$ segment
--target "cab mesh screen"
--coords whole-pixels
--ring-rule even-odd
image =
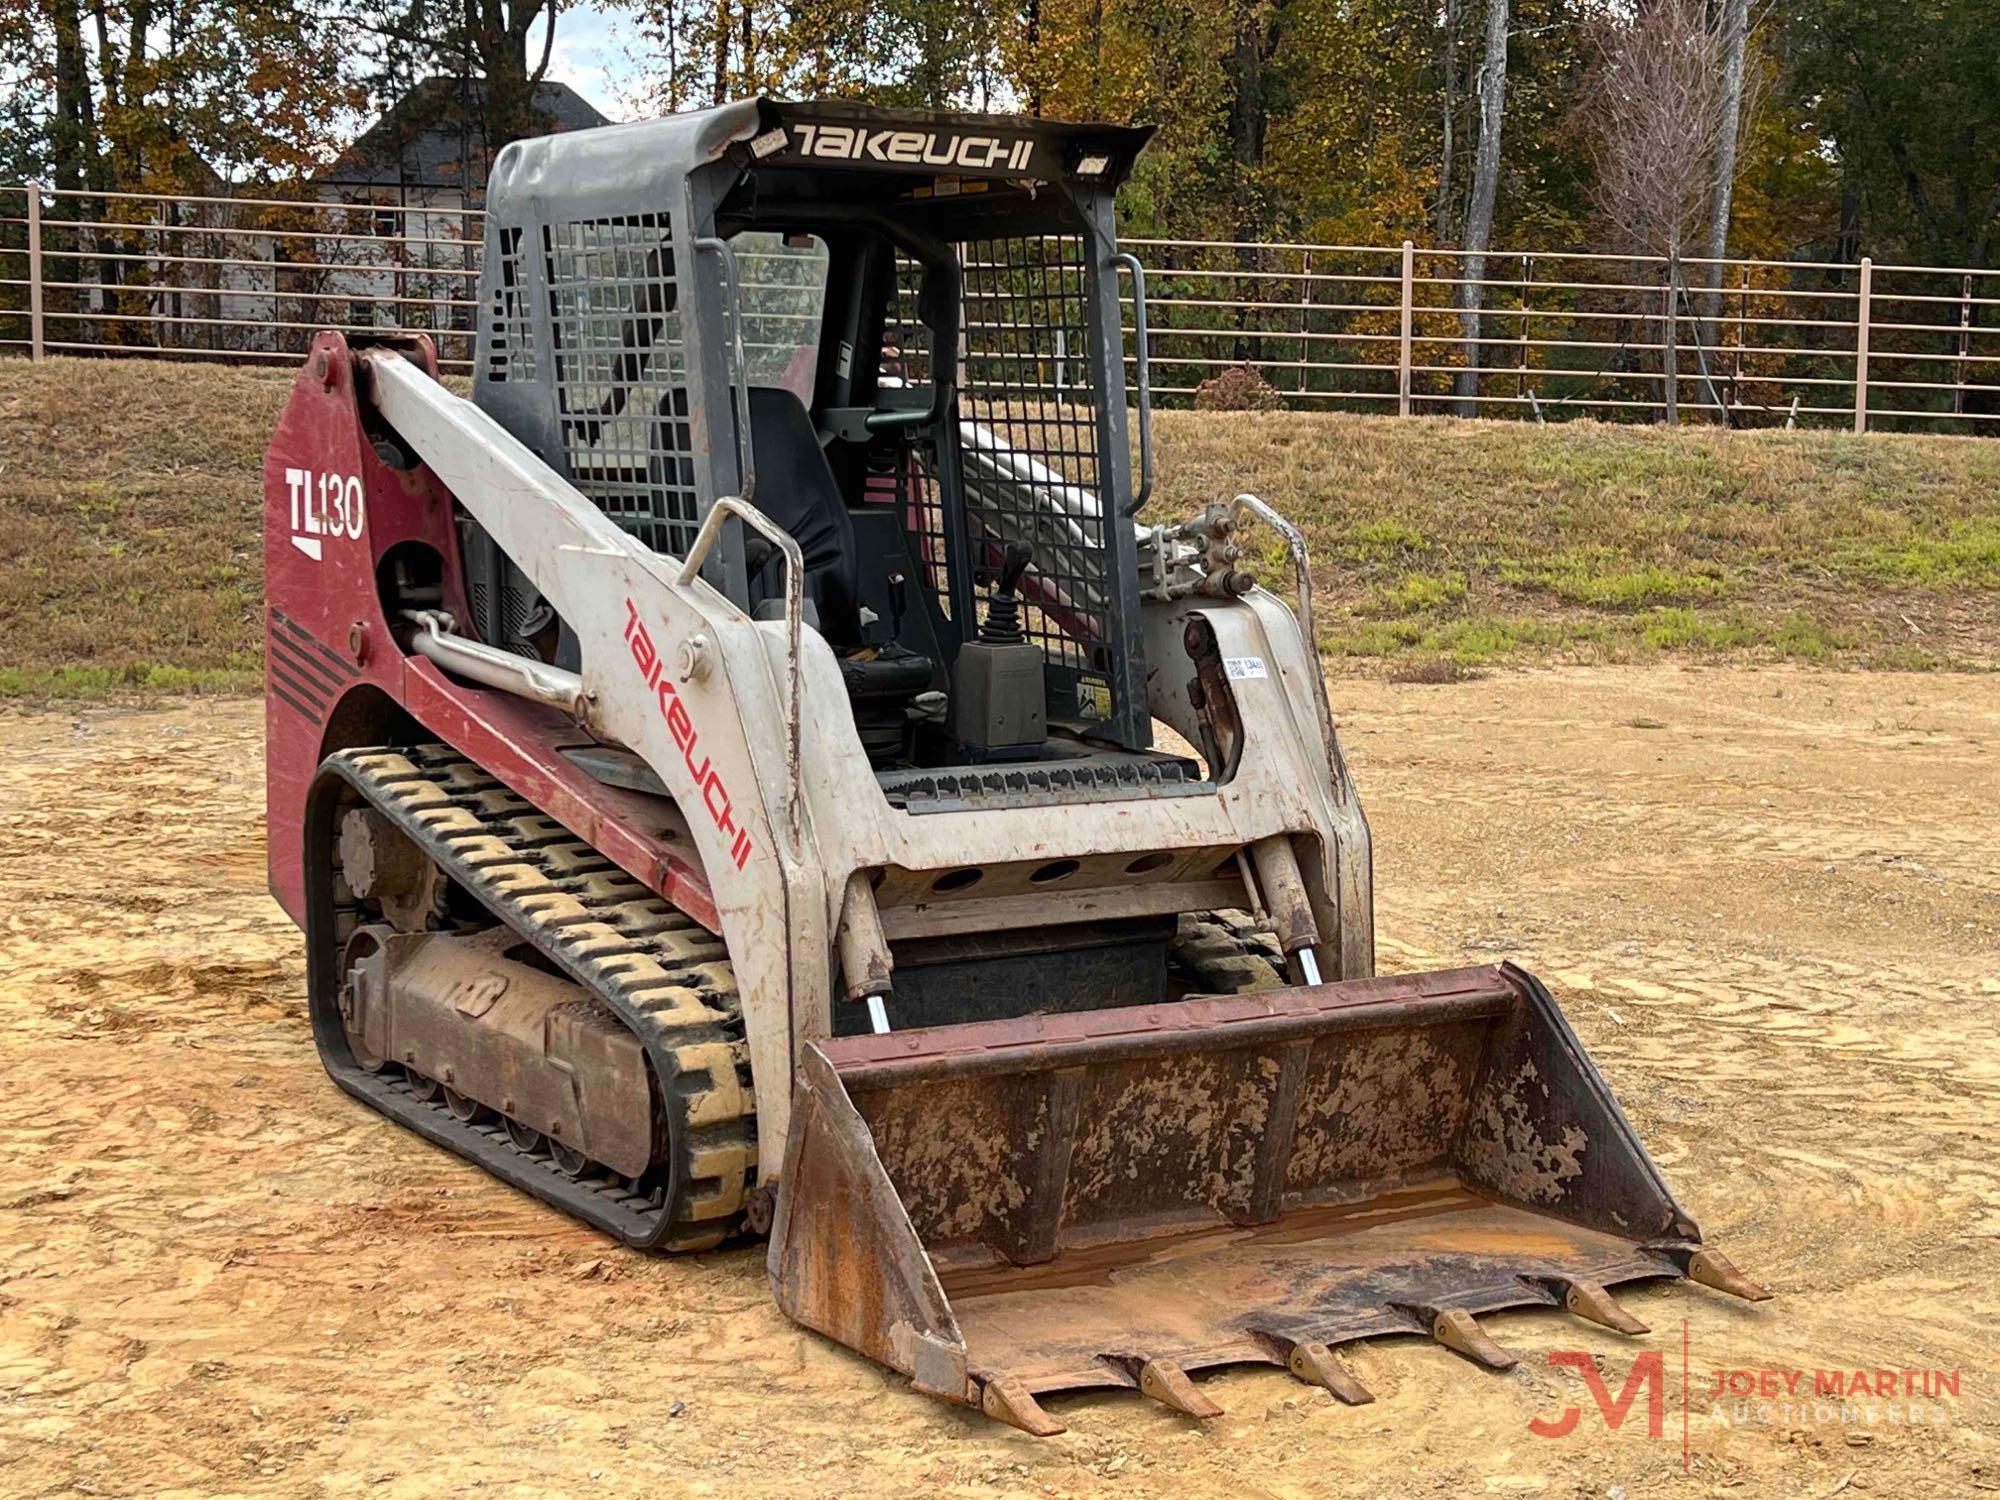
[[[1089,273],[1080,236],[976,240],[963,246],[964,307],[960,438],[974,594],[984,593],[998,570],[1005,542],[1024,541],[1034,548],[1025,592],[1024,627],[1052,664],[1101,671],[1109,666],[1112,559],[1108,551],[1109,525],[1099,461],[1099,426],[1089,341]]]
[[[623,529],[659,552],[680,556],[693,544],[699,521],[687,410],[686,372],[669,216],[650,213],[560,223],[543,227],[558,415],[570,481]]]
[[[869,450],[870,493],[887,494],[893,501],[925,584],[948,619],[952,615],[953,561],[944,519],[942,490],[937,475],[937,443],[932,435],[911,428],[884,433]],[[880,369],[882,386],[922,390],[928,400],[932,383],[929,330],[922,324],[918,308],[923,269],[915,260],[897,256],[892,301],[885,314]]]

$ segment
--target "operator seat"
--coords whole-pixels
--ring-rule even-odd
[[[814,606],[821,634],[837,648],[861,645],[859,559],[853,525],[809,413],[797,395],[785,387],[758,387],[749,388],[750,429],[756,470],[755,505],[796,540],[804,557],[806,575],[805,597]],[[764,547],[765,556],[758,558],[759,538],[748,532],[745,539],[752,561],[750,592],[753,605],[784,598],[784,561],[774,548]]]

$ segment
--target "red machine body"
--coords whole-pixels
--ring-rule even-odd
[[[576,767],[561,750],[593,743],[567,716],[512,695],[453,682],[430,661],[405,650],[384,605],[395,554],[435,577],[440,596],[435,605],[468,622],[453,499],[422,462],[400,458],[392,434],[371,432],[355,385],[366,369],[339,333],[318,334],[264,458],[265,506],[268,868],[271,891],[294,921],[305,924],[306,797],[322,760],[339,749],[386,742],[408,721],[469,757],[707,928],[718,930],[713,900],[699,870],[679,851],[692,847],[658,801],[602,784]],[[435,347],[423,337],[399,347],[435,378]]]

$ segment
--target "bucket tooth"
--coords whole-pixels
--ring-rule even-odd
[[[1345,1404],[1356,1405],[1373,1403],[1375,1396],[1345,1366],[1327,1345],[1319,1341],[1307,1340],[1293,1345],[1285,1363],[1290,1373],[1303,1382],[1324,1388]]]
[[[1177,1411],[1198,1419],[1206,1420],[1222,1415],[1223,1409],[1200,1391],[1180,1365],[1170,1359],[1159,1357],[1145,1360],[1137,1372],[1138,1385],[1142,1393]]]
[[[981,1387],[980,1404],[984,1414],[1035,1437],[1052,1437],[1066,1432],[1066,1426],[1048,1415],[1020,1380],[1011,1376],[1000,1376],[985,1381]]]
[[[1772,1293],[1746,1276],[1718,1251],[1706,1247],[1693,1251],[1688,1257],[1685,1269],[1686,1276],[1697,1283],[1749,1301],[1771,1300]]]
[[[1603,1286],[1590,1282],[1565,1279],[1557,1283],[1564,1308],[1574,1316],[1630,1336],[1645,1335],[1650,1329],[1617,1303]]]
[[[1431,1317],[1430,1334],[1441,1345],[1490,1369],[1497,1371],[1508,1370],[1518,1363],[1518,1357],[1489,1337],[1480,1327],[1471,1313],[1461,1309],[1438,1311]]]

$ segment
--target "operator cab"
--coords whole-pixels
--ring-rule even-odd
[[[892,800],[948,803],[976,786],[935,772],[1051,762],[1184,782],[1199,776],[1193,763],[1153,754],[1143,686],[1130,460],[1112,197],[1148,132],[1126,128],[754,100],[644,124],[515,143],[493,169],[475,398],[624,528],[663,554],[685,556],[718,496],[743,496],[799,543],[806,619],[836,652],[863,743]],[[472,530],[466,538],[476,627],[488,641],[571,665],[575,641],[505,559]],[[753,615],[783,616],[784,556],[752,530],[731,524],[707,568],[709,579]]]

